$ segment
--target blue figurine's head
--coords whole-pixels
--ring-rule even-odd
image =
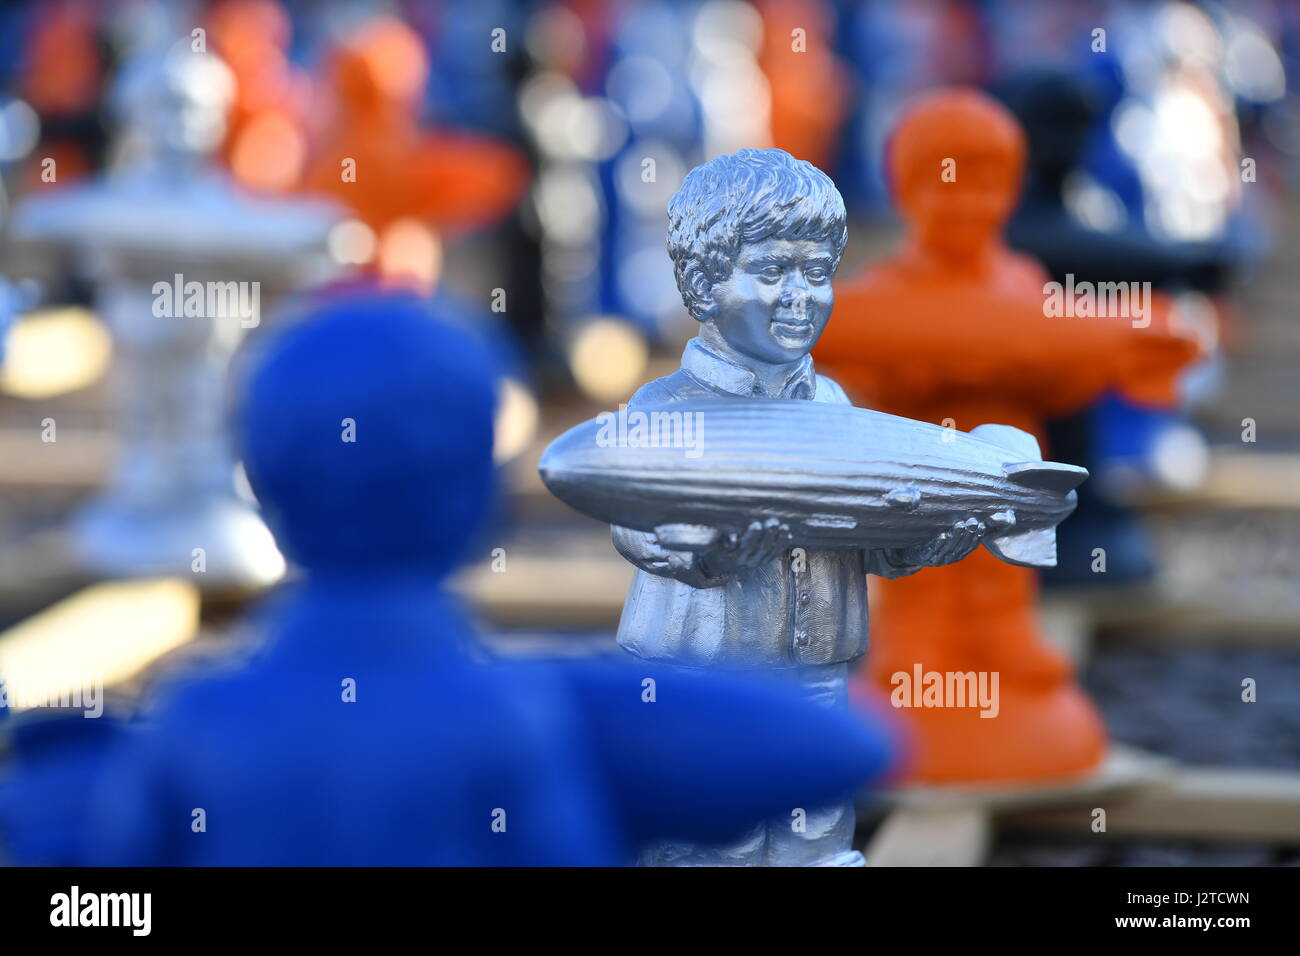
[[[670,202],[668,248],[674,264],[678,288],[690,313],[707,327],[701,334],[741,358],[779,366],[799,360],[814,347],[833,308],[832,280],[847,242],[846,212],[842,197],[828,175],[779,149],[743,149],[733,154],[720,156],[692,170]]]
[[[278,334],[251,358],[237,413],[237,435],[248,478],[282,550],[309,572],[382,573],[406,570],[442,575],[459,562],[466,545],[488,510],[495,481],[492,461],[495,369],[484,349],[467,334],[438,319],[430,303],[410,296],[356,295],[327,305]]]

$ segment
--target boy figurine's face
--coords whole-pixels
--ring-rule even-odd
[[[712,298],[718,309],[709,322],[729,347],[740,355],[766,364],[781,365],[799,361],[817,343],[833,308],[834,244],[829,240],[788,239],[773,238],[743,245],[729,277],[712,287]]]

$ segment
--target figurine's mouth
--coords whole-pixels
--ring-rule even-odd
[[[814,325],[811,321],[800,319],[774,318],[771,323],[772,329],[780,336],[795,339],[804,339],[811,335]]]

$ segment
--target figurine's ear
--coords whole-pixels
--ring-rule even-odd
[[[702,271],[696,271],[691,278],[691,290],[692,294],[691,311],[694,318],[701,323],[709,321],[717,315],[718,307],[713,295],[713,284]]]
[[[717,315],[718,307],[711,293],[711,286],[709,291],[701,294],[697,295],[693,313],[696,320],[702,323],[712,320]]]
[[[714,285],[699,261],[690,261],[686,266],[682,282],[679,286],[688,310],[695,319],[701,323],[709,321],[716,316],[718,308],[713,295]]]

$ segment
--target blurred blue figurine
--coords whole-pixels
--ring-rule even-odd
[[[0,702],[0,730],[7,738],[8,752],[0,782],[0,859],[10,863],[64,866],[84,864],[86,857],[84,820],[91,800],[87,786],[101,767],[121,729],[121,723],[107,715],[89,720],[83,712],[29,710],[6,719],[5,706]]]
[[[470,621],[439,583],[458,562],[493,497],[493,369],[479,346],[410,297],[341,300],[282,332],[251,364],[237,423],[247,474],[282,549],[305,573],[269,617],[268,640],[249,664],[173,680],[142,722],[113,743],[63,767],[88,783],[97,760],[104,760],[86,826],[91,863],[144,865],[493,864],[615,864],[632,862],[638,845],[659,836],[712,841],[735,838],[757,819],[836,799],[885,769],[891,748],[880,732],[843,712],[824,709],[777,688],[728,677],[695,677],[642,664],[496,664],[477,661]],[[46,819],[26,843],[12,838],[36,813],[11,801],[4,820],[14,863],[67,862],[64,845],[80,846],[78,812],[68,811],[62,836]],[[38,799],[40,784],[17,773],[9,792]]]

